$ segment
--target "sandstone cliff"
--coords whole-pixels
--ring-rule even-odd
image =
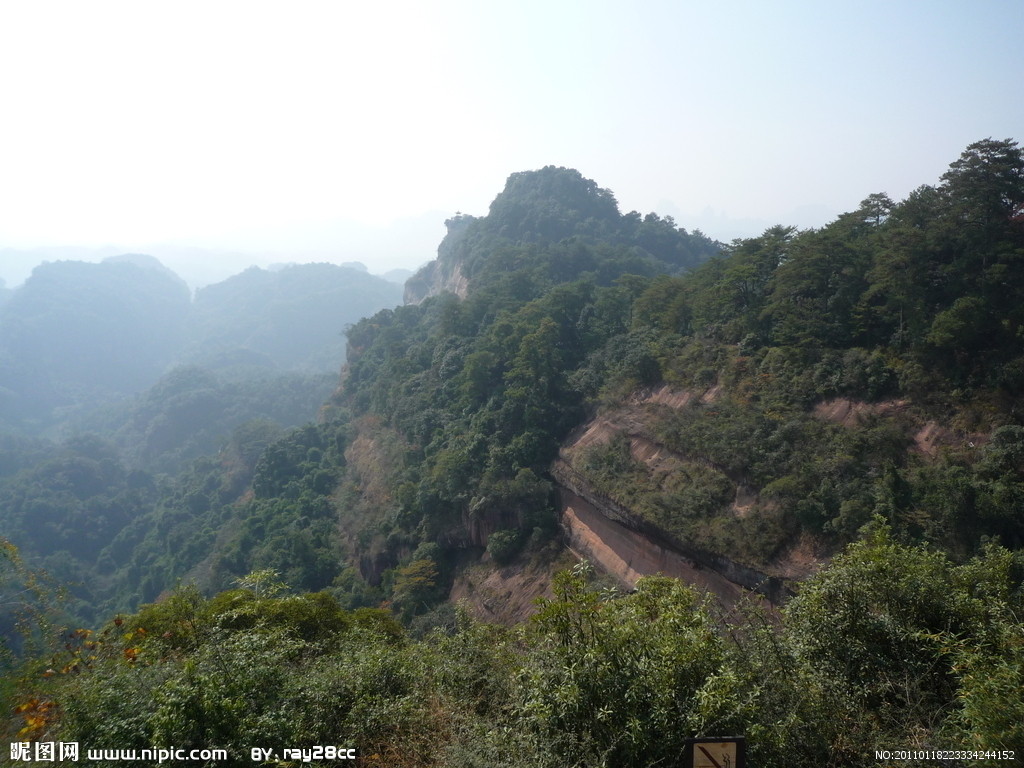
[[[718,408],[728,397],[718,385],[702,390],[675,389],[667,385],[640,391],[617,407],[599,413],[575,430],[564,442],[550,472],[561,491],[560,521],[567,546],[579,557],[588,559],[624,586],[631,587],[639,577],[658,573],[677,577],[716,595],[728,605],[745,590],[759,592],[776,604],[785,601],[799,581],[813,574],[829,557],[828,547],[804,533],[795,540],[785,539],[770,557],[750,559],[749,553],[722,547],[713,534],[716,525],[728,524],[742,536],[757,536],[759,521],[769,521],[783,512],[770,493],[766,499],[744,474],[712,462],[695,449],[689,453],[684,445],[672,450],[660,441],[658,425],[676,413],[693,408]],[[977,450],[990,439],[986,434],[953,428],[915,414],[908,401],[895,400],[872,403],[837,397],[817,404],[810,413],[816,418],[851,430],[877,419],[890,420],[907,434],[907,451],[926,463],[936,460],[943,451]],[[714,477],[725,489],[712,521],[685,521],[674,529],[649,514],[668,496],[681,490],[680,477]],[[628,459],[631,473],[610,484],[593,465],[594,452],[615,442],[621,447],[620,459]]]
[[[468,281],[460,255],[472,222],[477,221],[473,216],[458,214],[444,222],[448,232],[438,248],[437,258],[423,267],[405,282],[404,304],[418,304],[428,298],[448,291],[464,299],[468,290]]]
[[[806,570],[795,566],[795,562],[781,561],[768,568],[755,568],[672,532],[594,487],[589,478],[575,467],[588,448],[604,444],[618,436],[628,437],[630,457],[644,464],[654,477],[667,477],[693,464],[712,466],[705,458],[677,454],[658,442],[652,426],[664,409],[678,409],[715,402],[722,390],[716,386],[701,392],[661,387],[640,392],[620,407],[591,419],[568,437],[550,471],[562,493],[561,526],[568,546],[579,556],[587,559],[627,587],[632,587],[641,576],[661,574],[679,578],[717,596],[725,604],[734,603],[746,590],[760,593],[777,605],[793,594],[787,580],[806,575]],[[758,504],[757,494],[738,477],[732,477],[734,503],[722,513],[743,516]]]

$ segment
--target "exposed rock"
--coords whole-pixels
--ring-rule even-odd
[[[447,268],[438,261],[432,261],[423,267],[405,282],[404,304],[419,304],[427,298],[436,295],[447,292],[452,293],[464,299],[468,291],[468,279],[464,276],[461,263],[456,263]]]
[[[672,556],[664,562],[677,558],[703,569],[708,569],[733,584],[764,595],[775,604],[780,604],[793,594],[784,580],[677,538],[614,501],[593,491],[585,479],[562,458],[554,462],[551,472],[562,493],[562,525],[567,534],[580,525],[579,502],[573,502],[576,497],[590,505],[591,509],[607,520],[636,535],[638,539],[624,538],[617,528],[594,528],[592,518],[586,519],[586,527],[595,532],[594,537],[587,545],[598,563],[612,573],[622,573],[624,579],[628,574],[621,564],[640,563],[652,558],[654,562],[661,562],[658,550],[663,550]],[[596,545],[606,530],[614,543],[607,543],[608,551]],[[577,535],[577,540],[587,542],[589,537]],[[600,554],[605,560],[597,559]]]
[[[757,493],[746,485],[738,484],[736,490],[736,495],[731,508],[734,514],[740,517],[744,517],[748,515],[759,502],[759,497]]]
[[[786,579],[797,581],[802,581],[817,573],[830,558],[829,554],[821,543],[804,533],[781,555],[771,564],[773,572]]]
[[[640,577],[658,574],[677,578],[715,595],[726,604],[734,604],[744,592],[741,588],[718,573],[608,518],[586,500],[568,491],[562,491],[563,509],[561,522],[569,549],[582,559],[587,559],[615,578],[623,587],[632,588]]]
[[[814,408],[813,412],[816,417],[848,427],[857,425],[862,418],[873,416],[888,416],[907,410],[908,402],[904,400],[893,400],[871,403],[844,398],[836,398],[831,400],[820,402]]]
[[[521,562],[498,568],[485,562],[463,569],[455,579],[449,597],[449,601],[463,603],[478,620],[510,625],[515,625],[524,622],[537,611],[536,599],[553,597],[552,586],[553,574],[572,565],[572,559],[564,557],[552,561],[536,558],[527,563]]]
[[[407,550],[394,548],[381,534],[366,535],[375,527],[373,521],[379,518],[381,511],[390,509],[392,505],[391,495],[387,481],[401,461],[402,443],[396,432],[384,426],[377,417],[365,417],[355,422],[356,435],[344,451],[351,481],[359,486],[361,493],[358,503],[339,516],[338,532],[347,550],[357,556],[355,561],[362,577],[371,585],[378,585],[384,571],[397,565],[403,556],[410,554]]]
[[[973,449],[988,442],[989,436],[983,433],[969,433],[945,427],[934,421],[927,421],[914,435],[915,448],[920,452],[930,457],[936,457],[943,448],[962,448]]]
[[[356,436],[347,447],[345,451],[345,459],[353,478],[361,487],[363,496],[374,507],[385,507],[390,501],[390,494],[386,481],[389,471],[394,471],[396,460],[381,444],[380,436],[386,429],[377,418],[365,417],[356,423],[357,429]]]
[[[467,215],[458,215],[445,221],[447,233],[438,248],[438,256],[415,273],[405,283],[404,304],[419,304],[428,297],[447,292],[453,293],[460,298],[465,298],[468,291],[468,278],[464,273],[461,257],[462,245],[475,218]]]
[[[589,447],[605,444],[620,434],[628,436],[631,458],[644,463],[654,476],[666,476],[694,463],[707,466],[725,475],[736,485],[735,497],[730,509],[737,517],[752,514],[759,501],[756,491],[744,483],[742,478],[700,456],[683,455],[661,444],[655,436],[655,426],[668,409],[676,410],[713,403],[723,394],[719,385],[703,391],[679,390],[665,385],[637,392],[624,406],[600,415],[578,428],[567,438],[552,468],[552,476],[562,488],[563,504],[561,523],[570,546],[580,556],[590,559],[626,586],[632,586],[640,576],[658,573],[674,576],[712,592],[727,602],[733,602],[744,589],[761,592],[775,602],[784,601],[790,592],[776,572],[765,573],[688,542],[683,542],[590,488],[587,479],[573,468],[573,460]]]
[[[847,427],[856,426],[862,419],[876,416],[887,417],[909,412],[909,403],[905,400],[891,400],[874,403],[868,403],[847,398],[837,398],[821,402],[814,407],[813,413],[817,417]],[[969,433],[942,425],[936,421],[931,420],[917,426],[913,438],[915,451],[934,459],[943,448],[971,448],[984,444],[988,438],[984,433]]]
[[[686,407],[696,398],[701,396],[691,390],[677,390],[665,384],[655,388],[649,388],[639,391],[628,401],[633,404],[650,403],[665,405],[672,408],[679,409]]]
[[[723,388],[721,384],[716,384],[703,393],[700,398],[700,402],[705,405],[713,403],[717,401],[723,391]]]

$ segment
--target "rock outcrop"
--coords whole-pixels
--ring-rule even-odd
[[[445,221],[447,233],[438,248],[438,257],[424,266],[405,282],[404,304],[418,304],[429,297],[449,291],[462,299],[467,295],[469,281],[465,274],[461,257],[462,246],[475,218],[469,215],[459,214]]]
[[[763,595],[776,605],[785,602],[793,593],[784,579],[770,575],[680,539],[659,528],[611,499],[595,492],[583,477],[560,458],[552,465],[552,475],[562,491],[562,527],[570,546],[593,561],[625,586],[632,586],[640,576],[660,573],[680,578],[705,588],[730,602],[735,602],[740,587]]]

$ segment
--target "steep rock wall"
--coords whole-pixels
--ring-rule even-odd
[[[596,562],[625,583],[659,563],[679,571],[681,579],[695,570],[707,569],[731,584],[762,594],[775,604],[781,604],[794,594],[784,579],[770,575],[674,537],[614,501],[595,492],[581,475],[562,459],[557,459],[552,466],[551,474],[562,491],[587,503],[587,510],[583,515],[570,504],[563,504],[562,526],[570,543],[576,540],[578,545],[590,552]],[[593,516],[591,510],[615,525],[609,527]],[[593,532],[592,539],[581,530],[581,522]]]
[[[468,291],[468,280],[463,273],[461,264],[444,265],[437,261],[431,261],[406,281],[404,293],[404,304],[419,304],[427,298],[447,292],[455,294],[460,298],[465,298]]]
[[[561,524],[568,548],[576,555],[599,565],[602,570],[615,578],[624,586],[632,588],[640,577],[652,575],[663,575],[677,578],[714,594],[727,604],[735,603],[744,592],[739,586],[715,571],[704,568],[700,562],[691,559],[609,518],[587,500],[563,488],[561,492],[562,510]]]
[[[437,258],[424,266],[405,282],[404,304],[418,304],[428,298],[448,291],[463,299],[467,296],[469,282],[463,266],[463,260],[468,243],[467,239],[476,217],[461,214],[445,221],[447,233],[438,248]]]

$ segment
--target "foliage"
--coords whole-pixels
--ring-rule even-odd
[[[909,749],[1020,749],[1019,698],[1023,561],[1009,550],[993,546],[961,566],[920,546],[900,544],[878,523],[807,585],[781,613],[748,604],[725,618],[679,581],[643,578],[631,594],[597,589],[583,566],[557,576],[553,598],[543,601],[529,627],[512,630],[476,623],[460,610],[455,630],[414,639],[362,612],[346,612],[325,595],[259,594],[273,574],[254,574],[246,587],[205,599],[187,588],[133,616],[119,617],[100,633],[76,632],[45,674],[24,680],[24,718],[45,718],[50,738],[141,748],[159,744],[199,748],[217,746],[245,755],[252,744],[336,743],[340,734],[367,762],[401,766],[578,766],[671,764],[691,735],[745,734],[751,760],[761,764],[863,766],[895,740]]]
[[[555,585],[555,599],[541,603],[534,629],[541,637],[522,681],[522,713],[534,732],[537,743],[546,743],[562,765],[651,765],[673,759],[681,753],[686,735],[716,726],[706,706],[714,696],[714,677],[722,659],[721,643],[707,614],[699,608],[696,594],[674,580],[643,580],[634,594],[611,599],[589,590],[582,573],[563,573]]]

